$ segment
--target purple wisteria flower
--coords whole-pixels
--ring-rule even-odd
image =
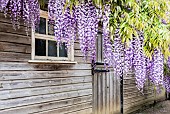
[[[131,69],[132,71],[133,63],[133,58],[134,54],[133,45],[133,41],[134,40],[130,41],[129,46],[125,45],[124,54],[124,64],[125,62],[124,67],[124,73],[128,73]]]
[[[170,93],[170,76],[164,76],[164,80],[163,84],[166,89],[166,91]]]
[[[115,36],[113,45],[114,47],[113,52],[113,56],[114,64],[113,62],[114,71],[114,75],[119,77],[123,76],[123,72],[124,60],[124,43],[123,45],[122,40],[119,34],[119,29],[116,29],[115,34]]]
[[[76,20],[74,9],[73,12],[72,10],[73,14],[70,13],[70,10],[68,6],[65,10],[64,12],[63,8],[64,9],[65,0],[64,1],[62,0],[49,0],[48,8],[49,12],[49,18],[50,22],[54,23],[54,32],[56,41],[61,44],[62,43],[64,42],[65,43],[67,47],[71,45],[73,45],[74,42],[76,38]]]
[[[105,66],[109,67],[112,66],[113,66],[114,62],[114,60],[113,47],[110,37],[110,32],[108,28],[109,28],[109,20],[110,10],[110,6],[108,5],[106,6],[105,6],[103,18],[103,50],[104,60]]]
[[[136,84],[138,85],[136,85],[139,90],[142,91],[143,91],[144,86],[146,79],[146,60],[143,49],[143,44],[144,38],[141,32],[137,33],[139,34],[139,38],[135,38],[133,42],[134,50],[133,64],[135,72]]]
[[[20,22],[23,18],[24,21],[25,26],[26,24],[26,29],[28,32],[29,27],[32,27],[34,30],[35,28],[39,23],[40,17],[40,7],[38,1],[39,0],[0,0],[0,11],[3,11],[5,14],[6,15],[8,11],[10,14],[10,15],[13,25],[13,26],[16,30],[16,27],[19,28]]]

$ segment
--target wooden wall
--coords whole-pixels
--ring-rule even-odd
[[[34,113],[39,114],[66,114],[70,113],[75,114],[88,114],[92,113],[92,85],[91,64],[88,62],[84,62],[81,55],[78,43],[75,43],[75,60],[79,63],[75,64],[32,64],[27,62],[31,59],[31,37],[29,32],[29,36],[26,36],[25,27],[21,25],[19,30],[14,30],[11,23],[9,18],[5,19],[3,14],[0,13],[0,114],[30,114]]]
[[[152,85],[149,81],[146,81],[145,86],[143,93],[143,94],[138,90],[135,83],[135,79],[134,75],[131,70],[129,73],[124,75],[123,84],[124,82],[123,87],[123,110],[124,114],[129,114],[144,107],[145,106],[150,105],[148,104],[153,104],[155,99],[155,101],[161,100],[164,100],[165,98],[165,93],[164,89],[160,94],[155,94],[154,89]]]

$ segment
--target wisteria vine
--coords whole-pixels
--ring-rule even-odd
[[[79,41],[81,50],[86,59],[89,55],[92,61],[96,62],[96,43],[98,31],[98,24],[101,20],[103,24],[103,30],[102,28],[103,36],[103,48],[104,62],[106,67],[112,66],[114,69],[114,75],[119,77],[123,75],[123,73],[128,73],[130,69],[134,71],[137,87],[142,92],[147,78],[154,84],[158,87],[162,85],[166,88],[169,93],[170,91],[170,76],[167,75],[163,76],[164,58],[162,52],[161,54],[161,49],[155,49],[152,59],[145,56],[143,48],[144,44],[144,37],[142,32],[138,32],[139,37],[137,39],[136,37],[131,40],[128,46],[124,43],[123,43],[119,33],[119,28],[117,28],[115,32],[115,36],[113,40],[111,40],[109,26],[110,6],[106,5],[103,12],[99,14],[100,10],[89,0],[89,2],[82,3],[77,6],[73,6],[71,11],[69,7],[65,6],[67,0],[49,0],[48,6],[49,16],[49,21],[54,24],[54,30],[55,38],[58,43],[66,43],[67,47],[74,44],[74,41],[77,40]],[[5,15],[10,14],[11,20],[15,29],[19,28],[21,20],[23,20],[27,31],[31,26],[34,30],[39,23],[40,17],[40,8],[38,0],[0,0],[0,11],[5,13]],[[167,62],[170,71],[170,57]]]
[[[26,25],[26,29],[28,32],[29,27],[33,27],[34,30],[36,26],[37,25],[39,24],[40,16],[40,7],[38,1],[39,0],[0,0],[0,10],[2,13],[3,11],[6,16],[8,12],[9,13],[13,24],[14,29],[19,28],[21,19],[25,20],[24,21],[25,27]]]

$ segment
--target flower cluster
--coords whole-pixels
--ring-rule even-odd
[[[170,93],[170,76],[164,76],[164,80],[163,84],[166,89],[166,91]]]
[[[73,9],[73,13],[72,15],[68,6],[64,12],[63,11],[65,2],[62,0],[50,0],[49,3],[48,10],[49,8],[49,18],[50,22],[53,22],[54,24],[54,32],[56,41],[61,44],[62,43],[64,42],[67,46],[67,47],[71,45],[71,43],[72,45],[76,37],[75,31],[76,33],[76,23],[75,18],[74,11]]]
[[[105,6],[103,18],[103,50],[104,60],[105,66],[109,66],[107,67],[113,66],[114,62],[114,59],[113,56],[114,58],[113,49],[112,43],[110,37],[110,32],[108,28],[109,28],[109,20],[110,10],[110,6]]]
[[[119,77],[123,76],[123,72],[124,60],[124,56],[123,58],[124,54],[124,44],[122,42],[121,38],[119,34],[119,29],[116,29],[115,36],[113,44],[114,47],[113,52],[113,63],[114,61],[113,65],[114,71],[114,75]]]
[[[139,90],[143,91],[142,88],[143,90],[144,86],[146,78],[146,65],[145,60],[146,62],[145,58],[146,60],[143,49],[143,44],[144,36],[143,38],[142,33],[139,32],[138,35],[139,33],[139,38],[135,38],[133,42],[134,44],[133,43],[134,49],[133,64],[134,65],[135,75],[137,87]]]
[[[89,56],[90,53],[91,61],[96,59],[96,48],[95,43],[96,45],[96,40],[98,29],[98,22],[99,22],[98,18],[97,11],[96,7],[91,3],[93,2],[89,2],[82,4],[78,5],[80,6],[75,7],[70,11],[69,7],[66,7],[66,8],[63,13],[63,11],[65,2],[62,0],[50,0],[49,3],[48,10],[49,8],[49,19],[53,21],[51,22],[55,21],[54,29],[55,31],[55,37],[58,42],[64,42],[69,46],[71,41],[73,43],[75,40],[77,35],[80,43],[80,47],[82,52],[84,56],[85,57]],[[72,15],[71,13],[72,11]]]
[[[30,29],[29,28],[29,27],[33,27],[34,30],[35,28],[35,26],[39,24],[40,16],[40,7],[38,1],[39,0],[0,0],[0,11],[3,11],[5,14],[10,13],[10,15],[13,25],[14,28],[18,27],[19,29],[20,22],[22,18],[24,21],[25,26],[26,24],[26,30]]]
[[[163,83],[163,75],[164,67],[163,69],[164,65],[163,62],[164,64],[164,59],[163,55],[160,50],[155,50],[154,53],[153,57],[153,61],[152,68],[151,67],[152,71],[150,77],[149,77],[153,83],[157,86],[164,84]]]
[[[95,63],[96,59],[96,41],[98,30],[98,25],[99,21],[98,18],[97,11],[96,7],[91,3],[93,2],[89,2],[85,4],[82,4],[76,8],[76,16],[78,32],[78,39],[80,43],[81,50],[85,58],[86,57],[87,57],[89,53],[90,55],[91,61],[93,60]]]

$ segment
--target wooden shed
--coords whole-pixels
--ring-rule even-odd
[[[21,25],[19,29],[14,30],[11,21],[9,17],[5,18],[2,12],[0,15],[0,114],[71,114],[115,114],[123,112],[126,113],[131,113],[131,112],[141,108],[146,103],[151,103],[154,101],[153,92],[146,88],[146,94],[142,95],[137,89],[135,85],[135,80],[133,74],[129,72],[129,75],[124,76],[123,80],[113,75],[113,70],[108,71],[103,69],[102,56],[102,45],[101,34],[100,32],[96,46],[98,50],[96,68],[92,67],[90,60],[84,61],[83,58],[78,41],[77,40],[69,50],[65,50],[65,45],[59,46],[55,43],[51,27],[47,20],[47,14],[41,10],[41,20],[39,29],[35,31],[29,31],[27,36],[24,25]],[[164,99],[166,95],[162,94],[160,98]]]

